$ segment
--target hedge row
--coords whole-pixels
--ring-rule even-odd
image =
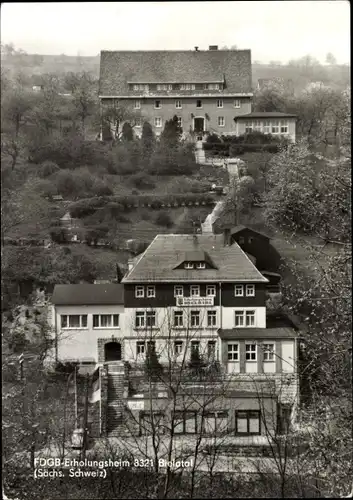
[[[214,196],[202,194],[182,194],[178,195],[152,196],[144,195],[140,195],[120,197],[116,196],[86,199],[76,202],[68,207],[72,217],[77,218],[81,218],[92,214],[98,209],[102,208],[107,209],[117,210],[121,209],[123,211],[135,208],[144,207],[155,209],[167,208],[183,206],[207,205],[215,203]]]
[[[203,147],[204,151],[208,151],[227,152],[229,149],[229,143],[217,142],[209,143],[211,142],[203,142]]]
[[[207,156],[214,156],[212,157],[220,156],[224,157],[242,155],[247,152],[258,152],[263,151],[271,153],[277,153],[279,150],[280,144],[233,144],[235,143],[227,144],[221,144],[221,148],[218,148],[219,144],[210,144],[204,143]],[[212,148],[209,147],[212,146]]]

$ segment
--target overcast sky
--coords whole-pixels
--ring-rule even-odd
[[[239,49],[252,49],[252,60],[268,61],[279,60],[283,62],[309,54],[324,62],[327,52],[332,52],[340,63],[350,62],[350,5],[348,1],[281,1],[180,2],[146,2],[40,3],[1,3],[1,40],[3,44],[13,42],[16,48],[21,48],[29,53],[80,55],[84,56],[97,55],[102,49],[115,50],[193,49],[196,44],[201,49],[207,49],[209,45],[227,46],[236,45]]]

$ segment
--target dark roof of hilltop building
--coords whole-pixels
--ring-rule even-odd
[[[193,235],[169,234],[157,235],[146,250],[137,261],[134,266],[123,279],[121,283],[146,282],[175,282],[188,281],[199,282],[214,281],[232,282],[243,281],[268,283],[267,279],[262,275],[237,243],[225,247],[223,235],[210,234]],[[215,267],[211,269],[175,269],[189,252],[206,252]]]
[[[271,238],[267,235],[261,232],[246,226],[242,225],[238,225],[236,226],[230,230],[230,234],[233,235],[237,234],[244,230],[245,230],[255,233],[253,234],[257,234],[265,238],[269,239]]]
[[[252,112],[247,114],[234,117],[234,121],[238,120],[238,119],[259,118],[297,118],[297,115],[288,113],[276,112]]]
[[[120,284],[61,284],[55,286],[51,301],[56,305],[122,305],[124,302],[124,287]]]
[[[119,96],[134,95],[133,91],[129,91],[129,84],[138,84],[219,83],[225,83],[221,94],[251,93],[251,50],[224,50],[192,51],[102,51],[100,58],[100,75],[99,96]]]

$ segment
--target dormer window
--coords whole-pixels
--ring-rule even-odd
[[[172,90],[173,87],[172,84],[157,84],[157,91],[163,91]]]
[[[204,90],[218,90],[220,89],[220,85],[217,83],[210,83],[208,84],[204,84]]]
[[[133,86],[133,90],[136,91],[148,91],[149,89],[149,85],[145,84],[134,84]]]
[[[180,90],[195,90],[195,84],[180,84]]]
[[[205,251],[199,250],[192,250],[194,251],[183,252],[185,253],[181,256],[174,269],[185,269],[189,270],[194,269],[217,269],[214,263],[210,257]]]

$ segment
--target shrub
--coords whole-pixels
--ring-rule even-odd
[[[43,197],[48,197],[50,198],[58,193],[57,187],[51,181],[42,179],[35,184],[35,190]]]
[[[73,218],[82,218],[91,215],[97,211],[97,209],[101,207],[106,203],[104,199],[100,198],[90,198],[92,199],[83,200],[79,202],[74,203],[69,206],[69,210]]]
[[[76,362],[57,362],[55,366],[55,372],[58,374],[69,374],[74,373],[75,370],[78,365],[78,363]]]
[[[203,149],[206,151],[212,151],[220,153],[223,152],[221,153],[227,152],[229,148],[229,144],[228,143],[220,142],[203,142]]]
[[[26,339],[26,334],[22,331],[16,330],[14,331],[13,331],[10,338],[8,342],[9,348],[15,353],[23,352],[23,351],[26,347],[28,343]]]
[[[216,134],[212,134],[212,133],[208,135],[206,139],[206,143],[210,143],[214,144],[217,143],[221,143],[222,141],[220,137]]]
[[[198,349],[192,349],[191,352],[190,360],[188,366],[192,371],[198,374],[205,365],[202,359]]]
[[[40,164],[37,170],[37,173],[40,178],[44,179],[59,171],[60,167],[55,163],[49,160],[46,161],[44,161],[41,165]]]
[[[136,188],[141,189],[152,189],[156,187],[156,184],[150,176],[142,172],[141,172],[132,176],[130,180],[131,184],[135,186]]]
[[[107,234],[109,230],[108,226],[104,226],[100,225],[100,226],[91,228],[86,231],[85,236],[86,243],[89,245],[94,244],[92,245],[96,245],[100,239],[104,238]]]
[[[150,164],[148,168],[148,172],[153,175],[191,175],[198,167],[196,163],[192,148],[186,145],[182,145],[172,148],[163,147],[163,145],[159,145],[158,147],[151,157]]]
[[[154,344],[148,344],[148,346],[145,361],[145,371],[147,376],[152,378],[153,379],[158,379],[161,375],[163,372],[163,367],[159,361],[158,356],[155,350]]]
[[[229,151],[229,155],[232,157],[236,156],[240,156],[244,154],[244,147],[239,145],[233,144],[231,144],[230,147]]]
[[[167,228],[171,227],[173,224],[173,222],[170,217],[168,213],[164,212],[160,212],[157,216],[155,220],[155,223],[158,225],[163,226]]]
[[[112,189],[103,181],[95,177],[86,170],[78,172],[60,171],[55,176],[54,181],[58,192],[64,197],[74,199],[87,197],[95,195],[97,196],[112,195],[113,193]]]
[[[142,220],[149,221],[151,219],[151,215],[148,210],[145,210],[141,211],[141,216]]]
[[[50,236],[52,241],[59,244],[66,242],[66,236],[65,232],[63,228],[56,227],[52,227],[50,231]]]
[[[131,220],[123,215],[120,214],[115,216],[115,220],[121,223],[130,223],[131,221]]]

